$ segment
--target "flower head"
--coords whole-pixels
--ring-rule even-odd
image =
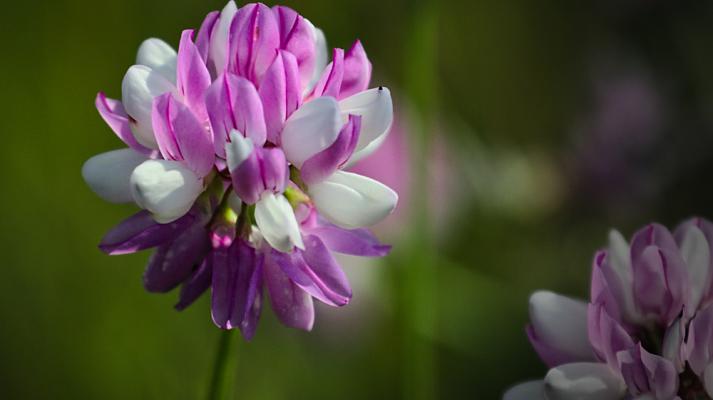
[[[628,243],[617,230],[610,233],[608,247],[594,254],[590,299],[588,303],[547,292],[536,292],[530,299],[531,324],[528,328],[528,335],[536,351],[551,369],[543,381],[532,382],[516,386],[505,394],[505,399],[617,399],[688,400],[713,398],[713,308],[711,284],[713,277],[713,259],[710,254],[713,243],[713,224],[701,218],[695,218],[683,223],[672,233],[662,225],[651,224],[639,230]]]
[[[286,325],[311,330],[314,317],[313,298],[334,306],[347,305],[352,295],[348,281],[331,252],[365,256],[382,256],[389,252],[366,228],[390,214],[398,200],[395,192],[377,181],[343,170],[381,144],[392,123],[392,106],[389,90],[383,87],[368,89],[372,66],[359,40],[347,51],[334,49],[329,64],[324,34],[296,12],[282,5],[270,8],[258,2],[238,8],[231,0],[222,11],[209,12],[198,32],[183,30],[177,52],[160,39],[148,39],[138,49],[137,64],[128,69],[122,84],[122,101],[112,100],[100,92],[95,102],[101,116],[128,148],[97,155],[86,162],[81,172],[89,185],[101,198],[116,203],[133,202],[143,210],[111,229],[99,247],[108,254],[125,254],[156,247],[143,279],[148,291],[165,292],[182,285],[178,309],[185,308],[211,287],[213,322],[223,329],[239,328],[247,339],[253,336],[261,310],[264,287],[279,319]]]

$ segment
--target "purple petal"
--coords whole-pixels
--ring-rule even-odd
[[[172,241],[177,237],[195,221],[195,216],[190,212],[173,222],[166,224],[160,224],[156,222],[148,211],[140,211],[123,221],[107,233],[103,238],[99,246],[102,251],[110,255],[115,255],[128,254],[163,244]]]
[[[143,277],[145,289],[150,292],[165,292],[169,291],[187,279],[191,274],[195,266],[202,261],[211,248],[207,230],[200,224],[194,224],[172,242],[159,247],[151,257]]]
[[[206,95],[206,104],[214,136],[215,151],[220,157],[225,158],[225,143],[228,139],[231,131],[236,129],[246,137],[250,138],[256,147],[262,147],[266,139],[266,130],[262,104],[261,100],[253,84],[244,78],[228,73],[223,73],[208,89]]]
[[[280,39],[278,25],[271,9],[261,3],[245,5],[238,10],[230,29],[230,55],[228,67],[229,71],[247,78],[255,83],[259,83],[272,61],[280,44]]]
[[[279,144],[280,133],[286,120],[299,106],[301,102],[301,93],[297,63],[294,55],[285,51],[279,51],[273,62],[267,71],[260,85],[259,92],[263,105],[267,132],[267,139],[274,144]]]
[[[342,99],[363,91],[367,89],[371,78],[372,66],[360,41],[358,39],[345,55],[344,62],[344,74],[338,99]]]
[[[633,237],[631,243],[631,251],[632,264],[637,263],[645,249],[649,246],[655,246],[661,248],[665,253],[674,254],[679,254],[679,249],[673,236],[667,228],[657,223],[652,223],[638,231]]]
[[[640,311],[646,316],[654,319],[664,327],[669,326],[672,321],[677,318],[683,307],[686,293],[687,276],[684,265],[674,260],[660,248],[652,245],[645,248],[636,262],[633,263],[634,299]]]
[[[231,177],[235,193],[239,196],[241,200],[248,204],[254,204],[260,199],[260,195],[264,192],[264,188],[261,177],[261,167],[258,155],[259,149],[255,149],[252,154],[235,169],[231,171]]]
[[[344,53],[343,49],[335,48],[333,51],[333,61],[327,65],[315,87],[312,95],[313,97],[328,96],[337,98],[339,95],[344,75]]]
[[[211,11],[204,19],[196,37],[195,45],[203,61],[207,63],[211,36],[212,38],[213,31],[220,16],[220,11]]]
[[[295,284],[324,303],[334,306],[342,306],[348,303],[352,294],[346,276],[329,251],[319,238],[313,235],[308,235],[303,238],[305,246],[305,251],[296,251],[291,254],[280,253],[273,250],[272,256],[276,262]]]
[[[264,266],[264,277],[270,298],[272,308],[278,318],[284,325],[308,331],[312,329],[314,321],[314,308],[312,298],[310,294],[298,287],[282,270],[269,254],[266,258]]]
[[[254,249],[243,240],[236,240],[229,249],[221,248],[213,250],[212,299],[212,317],[215,324],[221,328],[228,329],[239,327],[245,322],[248,329],[254,329],[246,319],[250,319],[250,314],[254,306],[260,280],[262,257],[256,254]]]
[[[308,229],[308,233],[318,236],[330,250],[340,253],[357,256],[380,257],[385,256],[391,251],[391,246],[381,244],[377,238],[367,229],[361,228],[348,230],[323,221],[321,225]]]
[[[324,150],[316,154],[304,162],[301,171],[301,177],[305,183],[309,185],[321,182],[331,175],[348,161],[354,151],[359,138],[359,134],[361,126],[361,116],[350,115],[347,124],[345,124],[334,143]]]
[[[194,171],[199,177],[205,177],[213,167],[215,159],[214,150],[210,133],[189,108],[179,101],[175,99],[171,93],[167,93],[153,99],[152,120],[154,132],[160,151],[164,158],[168,160],[185,161],[188,167]]]
[[[131,148],[144,155],[151,155],[152,150],[138,143],[135,138],[130,128],[129,117],[125,111],[121,102],[117,100],[107,98],[103,92],[99,92],[95,100],[95,105],[99,113],[103,119],[120,139]]]
[[[192,42],[193,30],[188,29],[182,32],[177,58],[177,90],[183,95],[186,105],[192,110],[199,121],[206,121],[208,118],[204,100],[205,92],[211,83],[211,77],[203,59],[196,45]]]
[[[623,327],[607,313],[602,304],[589,304],[587,314],[588,324],[587,322],[589,340],[598,357],[609,364],[610,367],[617,369],[617,360],[616,355],[619,351],[631,348],[634,344],[633,340]]]
[[[678,388],[678,374],[673,364],[668,360],[662,357],[649,353],[640,344],[627,351],[623,351],[618,354],[618,366],[631,394],[637,396],[649,394],[656,399],[671,399],[675,398]]]
[[[313,29],[307,21],[293,10],[284,6],[274,6],[273,11],[278,23],[280,34],[280,48],[286,50],[295,56],[298,68],[300,80],[298,85],[302,88],[306,87],[312,76],[315,67],[316,55],[315,41]]]
[[[264,189],[277,193],[281,193],[285,190],[289,177],[289,170],[287,161],[284,152],[279,148],[262,148],[259,153],[261,164],[261,175],[263,182]]]
[[[179,297],[179,301],[175,306],[176,309],[180,311],[185,309],[194,302],[210,287],[212,276],[212,256],[210,253],[205,256],[200,265],[182,285]]]
[[[699,377],[703,377],[704,371],[707,365],[713,361],[713,306],[710,306],[705,309],[698,312],[691,322],[689,327],[688,334],[685,345],[686,358],[691,368]]]

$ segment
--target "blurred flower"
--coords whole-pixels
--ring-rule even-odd
[[[713,224],[707,220],[695,218],[680,225],[673,234],[661,225],[651,224],[638,231],[628,243],[616,230],[609,233],[609,247],[594,256],[590,304],[548,292],[535,292],[530,299],[531,324],[527,329],[530,340],[543,361],[551,368],[542,382],[528,382],[510,389],[503,397],[508,400],[544,398],[549,399],[617,399],[688,400],[710,398],[713,394],[713,308],[711,284],[713,277]]]
[[[365,256],[382,256],[389,252],[365,227],[377,223],[393,211],[398,195],[380,182],[342,169],[373,151],[384,141],[393,119],[390,91],[383,87],[368,89],[372,67],[359,40],[349,50],[335,49],[329,65],[324,34],[296,12],[282,5],[270,8],[258,2],[238,8],[232,0],[221,10],[207,15],[194,41],[192,29],[183,31],[177,53],[161,40],[149,39],[140,46],[136,65],[128,69],[122,85],[122,101],[108,99],[100,92],[95,103],[102,117],[129,148],[97,155],[86,162],[82,171],[87,184],[101,197],[112,202],[133,202],[144,210],[121,223],[106,235],[99,247],[109,254],[125,254],[157,246],[143,279],[148,291],[164,292],[183,284],[177,309],[185,308],[208,288],[212,288],[212,318],[223,329],[239,328],[248,340],[253,335],[261,311],[263,286],[268,289],[274,311],[285,325],[311,330],[314,317],[312,297],[335,307],[347,304],[352,296],[351,287],[331,252]]]

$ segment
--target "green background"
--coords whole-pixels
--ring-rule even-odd
[[[630,1],[346,1],[308,0],[286,2],[324,30],[331,46],[348,47],[355,38],[361,38],[374,65],[374,84],[389,85],[407,129],[415,188],[401,203],[409,205],[409,215],[384,239],[396,245],[393,254],[380,262],[351,266],[346,272],[365,284],[355,285],[355,303],[337,311],[319,307],[314,332],[306,333],[284,328],[267,308],[252,343],[233,335],[227,399],[466,398],[496,399],[508,385],[546,372],[524,337],[529,293],[542,287],[586,298],[591,258],[611,227],[619,227],[628,237],[638,225],[655,220],[671,225],[692,214],[713,216],[710,170],[713,165],[713,8],[700,2]],[[211,322],[207,295],[184,312],[173,311],[176,294],[154,295],[143,291],[140,279],[148,253],[109,258],[95,247],[105,231],[133,211],[131,207],[103,203],[83,184],[79,168],[88,157],[121,146],[94,109],[93,100],[99,89],[119,98],[121,80],[141,41],[154,35],[176,46],[182,28],[197,28],[206,12],[223,7],[223,1],[41,1],[4,3],[0,26],[3,42],[0,58],[0,172],[2,216],[0,224],[0,398],[192,399],[205,397],[220,332]],[[626,174],[634,178],[613,187],[589,182],[576,166],[621,150],[630,138],[626,128],[600,147],[586,145],[587,130],[576,129],[596,119],[597,101],[592,82],[593,69],[615,70],[623,64],[644,72],[663,100],[646,145],[624,155],[604,183]],[[451,191],[443,195],[432,181],[428,151],[435,136],[449,149]],[[447,208],[447,216],[433,212],[436,207]],[[446,206],[430,200],[440,194]]]

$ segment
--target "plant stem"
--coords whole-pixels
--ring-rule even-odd
[[[207,399],[210,400],[217,400],[225,398],[226,392],[226,376],[228,373],[229,357],[231,353],[231,342],[233,330],[223,330],[221,333],[217,349],[216,350],[213,369]]]

